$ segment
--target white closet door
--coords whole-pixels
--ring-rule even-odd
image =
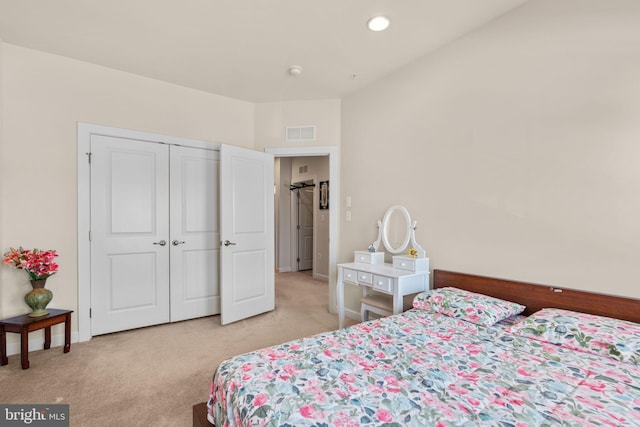
[[[91,302],[92,307],[91,330],[93,335],[169,322],[169,170],[168,149],[166,145],[113,137],[93,135],[91,141]]]
[[[221,157],[220,174],[220,203],[221,237],[223,244],[220,249],[221,257],[221,321],[223,325],[271,310],[275,308],[274,281],[274,169],[273,155],[226,145],[222,145],[220,152]]]
[[[219,234],[218,199],[219,152],[179,146],[170,146],[170,192],[171,206],[170,210],[171,258],[171,322],[220,313],[219,269],[220,232]]]

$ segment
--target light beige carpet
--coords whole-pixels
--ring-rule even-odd
[[[221,361],[232,356],[305,336],[336,329],[338,325],[337,316],[328,313],[328,286],[325,282],[312,279],[308,273],[276,273],[276,309],[271,312],[225,326],[220,326],[219,316],[215,316],[94,337],[88,342],[72,344],[70,353],[63,354],[62,347],[33,351],[29,353],[30,369],[21,370],[19,355],[10,356],[8,365],[0,367],[0,403],[68,403],[70,407],[70,426],[113,426],[124,427],[142,425],[167,426],[190,426],[192,421],[192,405],[207,400],[212,375],[215,368]]]

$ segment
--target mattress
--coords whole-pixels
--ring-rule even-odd
[[[425,426],[488,425],[518,426],[571,425],[640,425],[640,367],[603,356],[564,348],[560,346],[512,334],[507,328],[524,317],[514,317],[490,326],[483,326],[430,311],[413,309],[404,313],[297,340],[234,357],[221,363],[214,373],[208,404],[208,420],[218,426],[357,426],[390,425]]]

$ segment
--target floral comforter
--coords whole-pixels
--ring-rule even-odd
[[[209,402],[209,420],[217,426],[468,426],[485,425],[508,426],[603,425],[607,426],[640,425],[640,366],[620,362],[606,357],[565,349],[556,345],[508,334],[502,326],[484,327],[432,312],[414,309],[401,314],[298,340],[235,357],[222,363],[214,374]]]

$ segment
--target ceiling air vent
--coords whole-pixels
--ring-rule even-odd
[[[295,127],[286,127],[286,141],[288,142],[315,141],[316,126],[297,126]]]

